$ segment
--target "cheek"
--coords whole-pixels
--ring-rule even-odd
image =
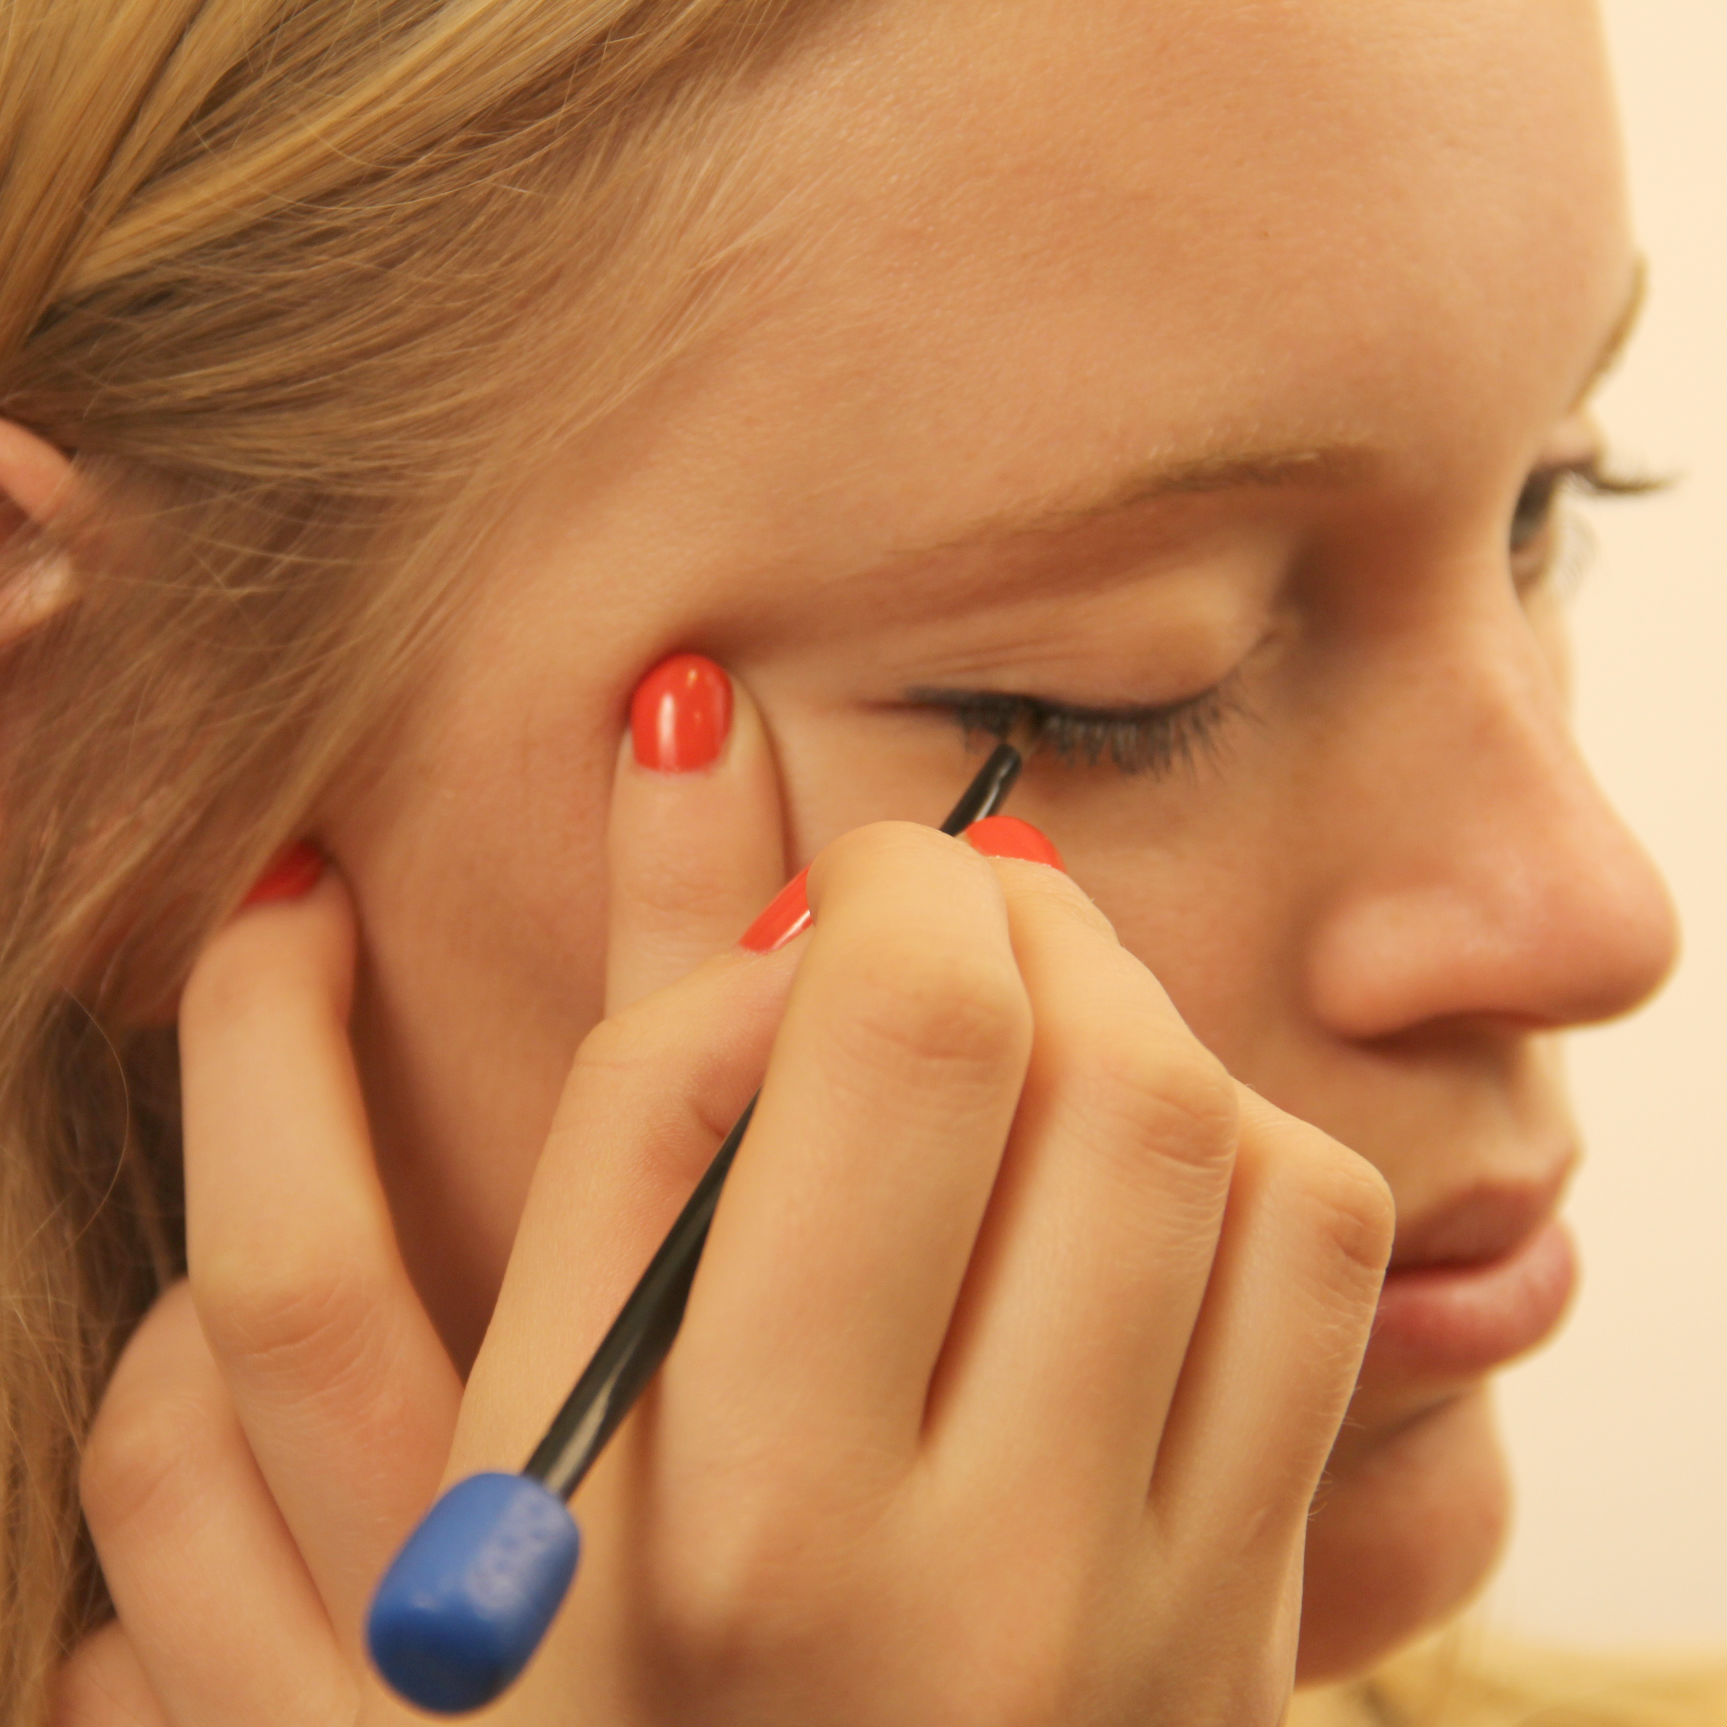
[[[1200,767],[1190,782],[1162,786],[1117,778],[1089,797],[1083,807],[1046,809],[1035,794],[1015,803],[1015,811],[1051,832],[1075,878],[1110,919],[1122,944],[1152,971],[1194,1034],[1248,1084],[1254,1083],[1268,1051],[1298,1036],[1300,924],[1297,887],[1303,871],[1300,830],[1284,821],[1275,798],[1255,793],[1248,773]],[[1280,857],[1285,867],[1271,872],[1262,861]]]
[[[448,664],[427,677],[420,701],[392,736],[378,772],[335,803],[320,833],[356,897],[365,954],[354,1036],[377,1154],[409,1268],[453,1354],[465,1361],[476,1349],[513,1236],[523,1198],[575,1048],[601,1012],[604,969],[605,832],[616,746],[617,710],[580,666],[539,667],[476,624]]]
[[[1299,1666],[1300,1683],[1311,1684],[1355,1675],[1424,1630],[1434,1628],[1467,1601],[1491,1573],[1510,1519],[1508,1482],[1488,1392],[1478,1388],[1447,1402],[1389,1437],[1357,1445],[1347,1460],[1335,1456],[1316,1502],[1308,1539]]]

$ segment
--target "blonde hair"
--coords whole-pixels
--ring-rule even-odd
[[[460,596],[463,574],[520,446],[572,439],[627,402],[759,276],[766,230],[749,197],[744,98],[797,28],[838,8],[830,0],[0,0],[0,411],[77,457],[79,502],[68,519],[0,546],[0,603],[52,558],[65,558],[75,599],[60,615],[0,653],[0,881],[12,912],[0,941],[0,1722],[41,1719],[53,1667],[104,1605],[77,1511],[76,1449],[120,1344],[162,1285],[182,1268],[172,996],[195,951],[268,857],[379,739]],[[1591,1715],[1541,1713],[1561,1670],[1493,1683],[1420,1651],[1372,1678],[1298,1700],[1292,1721],[1694,1721],[1701,1690],[1646,1704],[1590,1680]]]
[[[120,1343],[182,1261],[172,999],[193,954],[266,860],[383,729],[450,612],[476,537],[518,451],[596,427],[715,317],[748,258],[736,114],[815,0],[0,0],[0,411],[76,457],[79,504],[45,533],[16,533],[0,552],[0,596],[58,557],[70,572],[72,603],[3,654],[0,678],[0,878],[10,911],[0,962],[0,1721],[39,1718],[52,1668],[102,1604],[99,1579],[78,1531],[76,1449]]]

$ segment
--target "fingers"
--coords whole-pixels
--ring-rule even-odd
[[[161,1298],[123,1353],[84,1451],[81,1480],[83,1506],[120,1622],[90,1641],[69,1667],[62,1695],[67,1720],[205,1723],[339,1720],[352,1705],[352,1688],[322,1605],[253,1459],[219,1371],[206,1345],[187,1289],[182,1284]]]
[[[818,1431],[836,1469],[845,1469],[848,1447],[883,1459],[917,1443],[927,1389],[1011,1123],[1029,1050],[1032,1016],[1012,954],[1002,894],[988,863],[968,848],[926,827],[883,822],[832,844],[812,866],[808,890],[815,917],[751,1127],[722,1198],[685,1325],[686,1355],[673,1361],[667,1389],[735,1424],[741,1445],[770,1434],[786,1455],[798,1457]]]
[[[1002,873],[1014,954],[1032,1002],[1034,1037],[1023,1097],[931,1400],[932,1438],[963,1461],[959,1468],[998,1492],[1007,1478],[1035,1471],[1037,1497],[1054,1518],[1068,1520],[1113,1493],[1112,1515],[1142,1504],[1163,1425],[1209,1276],[1231,1178],[1237,1133],[1235,1087],[1221,1066],[1194,1038],[1146,967],[1122,948],[1104,917],[1066,876],[1035,864],[1003,862]]]
[[[355,942],[350,902],[330,875],[308,892],[243,911],[206,948],[183,995],[181,1014],[187,1222],[191,1285],[202,1324],[255,1457],[345,1645],[357,1648],[364,1605],[378,1574],[437,1486],[454,1423],[460,1384],[402,1267],[374,1162],[346,1032]]]
[[[1239,1086],[1242,1130],[1236,1174],[1215,1266],[1160,1450],[1151,1503],[1164,1527],[1203,1541],[1226,1529],[1272,1544],[1299,1531],[1356,1382],[1391,1247],[1395,1214],[1388,1188],[1372,1166],[1320,1132]]]
[[[747,691],[710,659],[680,653],[653,669],[634,693],[629,734],[621,746],[608,829],[610,894],[606,1011],[611,1014],[686,974],[702,961],[730,946],[786,879],[780,797],[774,766],[758,712]]]
[[[674,1359],[704,1433],[735,1417],[788,1452],[797,1445],[770,1405],[776,1394],[795,1401],[834,1434],[891,1425],[902,1442],[915,1440],[925,1393],[1014,1109],[1029,1038],[1029,1014],[1010,948],[1000,889],[983,858],[930,829],[887,823],[838,841],[811,872],[816,935],[776,954],[730,953],[601,1025],[583,1046],[537,1175],[488,1340],[471,1376],[460,1463],[475,1468],[532,1441],[598,1340],[726,1130],[760,1081],[763,1097],[722,1201]]]
[[[1145,967],[1120,947],[1106,921],[1062,874],[1022,863],[998,862],[1014,953],[1031,1004],[1034,1040],[1018,1110],[930,1396],[927,1428],[937,1470],[976,1501],[1015,1504],[1027,1542],[1040,1523],[1054,1551],[1072,1544],[1087,1521],[1104,1533],[1147,1500],[1210,1557],[1222,1531],[1248,1532],[1262,1556],[1257,1580],[1274,1595],[1283,1585],[1318,1478],[1353,1387],[1391,1241],[1391,1206],[1382,1180],[1357,1156],[1240,1087],[1192,1036]]]
[[[601,1338],[721,1141],[759,1084],[799,955],[794,949],[760,957],[733,949],[595,1028],[579,1051],[535,1176],[486,1340],[472,1368],[454,1463],[457,1470],[519,1466]]]

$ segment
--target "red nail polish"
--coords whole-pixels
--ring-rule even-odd
[[[761,953],[771,952],[787,944],[809,926],[812,920],[807,895],[807,867],[795,876],[775,897],[740,939],[740,945],[750,951]]]
[[[649,770],[672,773],[695,771],[709,766],[719,757],[731,725],[733,698],[730,680],[722,667],[702,656],[685,653],[669,657],[646,675],[636,689],[631,703],[630,726],[636,761]]]
[[[284,849],[265,870],[241,903],[249,906],[301,897],[316,885],[324,871],[324,857],[310,842],[299,841]]]
[[[1036,827],[1014,816],[996,815],[979,819],[965,830],[963,837],[984,855],[1027,860],[1052,866],[1065,872],[1065,865],[1055,845]]]

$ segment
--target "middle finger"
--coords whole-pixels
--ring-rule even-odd
[[[1197,1042],[1147,968],[1120,945],[1106,919],[1065,875],[1040,863],[998,862],[1004,880],[1014,951],[1034,1008],[1034,1044],[1020,1109],[931,1401],[931,1431],[939,1468],[943,1452],[956,1459],[956,1476],[986,1492],[1034,1493],[1066,1526],[1083,1503],[1142,1508],[1162,1431],[1206,1289],[1226,1207],[1237,1138],[1236,1090],[1221,1064]]]
[[[930,1372],[939,1353],[1017,1103],[1030,1041],[1030,1011],[1012,953],[1001,889],[987,862],[969,848],[927,828],[885,822],[845,837],[819,858],[809,877],[815,924],[768,1068],[754,1120],[722,1198],[666,1390],[703,1408],[709,1434],[722,1411],[745,1448],[767,1433],[788,1457],[822,1457],[843,1471],[851,1438],[876,1457],[901,1455],[920,1435]]]

